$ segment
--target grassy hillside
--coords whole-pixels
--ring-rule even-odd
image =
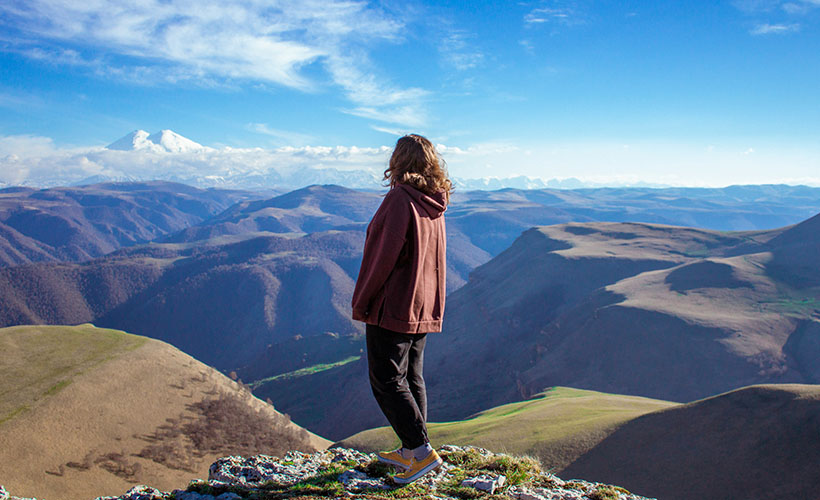
[[[251,396],[248,389],[165,343],[117,331],[84,326],[24,326],[0,329],[0,364],[4,369],[0,385],[0,474],[5,486],[21,496],[75,500],[122,493],[135,483],[152,484],[167,490],[186,483],[192,477],[207,477],[207,468],[217,457],[233,454],[281,454],[291,449],[307,451],[327,446],[330,442],[304,431],[269,405]]]
[[[330,231],[294,237],[269,235],[229,243],[175,244],[155,244],[120,250],[103,258],[80,264],[36,264],[0,269],[0,325],[31,324],[73,324],[87,322],[128,331],[166,341],[205,362],[224,370],[231,370],[250,362],[269,346],[301,334],[305,337],[332,332],[342,334],[360,333],[362,326],[350,318],[348,308],[354,284],[351,267],[359,264],[362,241],[359,231]]]
[[[448,443],[471,444],[516,454],[525,454],[539,458],[545,468],[552,469],[563,478],[580,478],[622,486],[640,495],[673,500],[724,500],[730,498],[764,500],[786,500],[817,498],[820,490],[820,385],[783,384],[751,386],[687,404],[683,404],[559,387],[540,394],[530,400],[499,406],[462,421],[429,424],[429,434],[434,445]],[[358,433],[337,443],[342,446],[355,446],[363,450],[392,449],[400,444],[390,428],[377,428]]]
[[[534,228],[523,233],[511,247],[472,273],[468,284],[448,296],[443,332],[429,335],[425,358],[431,421],[459,420],[490,407],[527,399],[548,387],[565,386],[672,401],[687,402],[745,386],[764,383],[820,383],[820,341],[820,215],[794,226],[767,231],[727,232],[650,224],[624,223],[574,223]],[[367,384],[365,363],[357,362],[288,382],[301,397],[291,398],[286,387],[263,386],[259,389],[311,430],[335,439],[382,424]]]
[[[545,467],[561,470],[597,444],[625,422],[647,413],[675,406],[675,403],[631,396],[625,396],[561,387],[555,387],[528,400],[500,406],[481,412],[466,420],[428,424],[428,433],[433,444],[471,445],[515,455],[527,455],[537,457]],[[393,449],[400,444],[391,428],[382,427],[361,432],[339,442],[343,446],[369,451]]]
[[[597,481],[612,481],[636,493],[671,500],[723,500],[729,498],[772,500],[814,499],[820,497],[820,385],[764,385],[744,388],[717,396],[645,415],[626,423],[563,471],[563,477],[582,477]]]
[[[20,326],[0,330],[0,364],[3,368],[3,376],[0,380],[0,425],[18,416],[22,417],[40,402],[56,394],[71,383],[78,376],[93,369],[100,364],[122,355],[143,345],[147,339],[115,330],[99,329],[89,324],[74,327],[56,326],[42,326],[35,328]]]

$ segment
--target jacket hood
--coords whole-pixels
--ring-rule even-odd
[[[413,187],[406,184],[397,184],[397,188],[403,189],[415,200],[422,206],[430,217],[434,219],[440,217],[446,210],[449,200],[449,193],[445,190],[429,195]]]

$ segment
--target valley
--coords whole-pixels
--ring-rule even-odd
[[[685,488],[692,477],[674,471],[717,465],[675,448],[681,438],[664,430],[691,421],[706,443],[736,438],[718,425],[724,414],[739,422],[744,409],[789,408],[772,420],[749,418],[741,425],[752,433],[762,421],[798,451],[812,436],[788,431],[793,425],[813,430],[814,389],[820,382],[820,189],[788,186],[736,186],[720,189],[644,189],[456,191],[448,215],[448,295],[444,331],[430,336],[425,363],[434,443],[481,445],[499,451],[537,456],[550,467],[665,498],[710,497],[708,491]],[[47,496],[68,478],[124,491],[127,483],[146,476],[155,485],[173,483],[238,442],[237,453],[271,452],[274,438],[257,429],[261,441],[246,442],[228,433],[221,444],[198,440],[196,421],[208,426],[209,411],[252,412],[241,418],[279,428],[287,415],[310,435],[293,425],[293,447],[321,448],[336,440],[365,451],[394,445],[369,389],[361,326],[348,313],[368,220],[380,203],[381,193],[315,185],[286,193],[198,189],[157,182],[46,189],[11,188],[0,190],[0,327],[6,355],[2,365],[17,370],[11,381],[38,380],[37,384],[9,386],[0,391],[0,441],[11,459],[39,446],[44,457],[4,483],[22,494],[41,481],[37,495]],[[672,456],[615,470],[606,466],[634,441],[656,432],[641,456]],[[734,452],[753,472],[754,451],[770,444],[753,440]],[[652,477],[673,478],[668,489],[629,472],[655,467]],[[74,427],[65,410],[92,400],[107,402],[72,411],[84,424]],[[141,383],[127,390],[111,369]],[[145,403],[145,415],[132,407],[152,394],[162,403]],[[86,498],[90,488],[68,492],[64,498]],[[805,456],[783,457],[781,471]],[[98,423],[97,410],[117,423]],[[212,403],[220,393],[237,397]],[[57,446],[57,435],[73,436]]]

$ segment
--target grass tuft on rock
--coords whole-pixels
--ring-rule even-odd
[[[516,457],[505,455],[499,455],[488,453],[476,448],[469,448],[465,450],[451,451],[442,451],[441,455],[444,460],[464,471],[465,476],[473,476],[482,474],[505,475],[509,485],[516,485],[521,484],[531,477],[539,474],[543,471],[541,465],[537,459],[528,456]]]

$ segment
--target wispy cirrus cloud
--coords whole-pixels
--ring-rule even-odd
[[[559,0],[551,0],[543,3],[528,12],[524,17],[524,22],[528,25],[548,25],[546,24],[570,26],[580,24],[584,22],[581,10],[574,2]]]
[[[360,1],[340,0],[179,0],[172,2],[164,0],[91,0],[80,2],[73,0],[10,0],[0,4],[0,34],[6,49],[31,58],[58,64],[88,67],[100,75],[148,84],[191,82],[203,85],[238,85],[262,83],[309,92],[320,91],[325,84],[310,67],[318,66],[325,69],[331,84],[341,87],[343,94],[353,105],[353,114],[384,122],[415,125],[424,119],[422,98],[427,92],[416,88],[404,89],[380,74],[366,55],[375,44],[401,42],[403,23],[383,10]]]
[[[820,0],[734,0],[732,3],[735,7],[744,12],[753,14],[760,13],[776,13],[780,11],[792,14],[804,14],[815,8],[820,7]]]
[[[383,132],[383,133],[397,137],[400,137],[408,134],[413,132],[405,130],[394,128],[384,127],[375,125],[371,125],[371,128],[376,131]]]
[[[421,105],[429,95],[429,91],[417,87],[403,88],[381,81],[372,73],[361,70],[356,64],[356,60],[360,60],[365,54],[356,55],[335,53],[327,61],[326,65],[335,82],[345,90],[348,99],[356,106],[340,110],[348,114],[389,123],[415,127],[423,125],[428,120],[425,108]]]
[[[475,41],[477,37],[473,34],[463,30],[451,30],[442,39],[439,45],[439,51],[446,66],[460,71],[464,71],[478,67],[483,63],[485,56],[475,45]]]
[[[808,14],[820,7],[820,0],[735,0],[732,5],[745,14],[757,19],[757,23],[749,29],[749,33],[754,36],[775,35],[781,35],[803,31],[804,23],[810,23],[812,19]]]
[[[788,24],[774,24],[764,23],[756,26],[749,31],[753,35],[773,35],[792,33],[800,31],[800,24],[796,23]]]

